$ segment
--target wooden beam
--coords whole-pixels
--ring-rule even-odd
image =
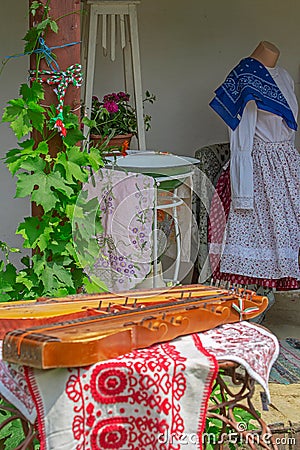
[[[60,71],[64,71],[69,67],[80,62],[80,40],[81,36],[80,25],[80,0],[40,0],[40,3],[50,6],[50,15],[52,19],[57,21],[58,27],[58,34],[49,29],[45,37],[45,44],[50,48],[59,46],[63,47],[52,50],[56,57],[56,61]],[[67,89],[64,104],[71,106],[71,110],[80,116],[80,106],[81,100],[80,93],[80,89],[70,84]],[[53,89],[53,87],[44,82],[43,86],[45,90],[45,99],[43,103],[45,107],[58,104],[58,99]],[[61,147],[61,137],[57,134],[49,143],[50,154],[54,156]],[[39,8],[34,18],[30,15],[29,27],[33,27],[33,24],[40,23],[43,19],[43,13],[42,8]],[[44,212],[33,203],[32,206],[32,216],[41,216]],[[36,71],[36,57],[34,53],[30,58],[30,70]],[[42,58],[39,68],[41,70],[51,70],[47,64],[45,58]],[[37,132],[33,136],[37,145],[39,141],[40,137]],[[29,0],[30,6],[34,0]],[[71,43],[75,45],[63,46]]]
[[[51,18],[57,21],[59,29],[58,33],[49,30],[45,39],[47,47],[51,47],[61,46],[75,42],[80,42],[81,37],[80,26],[80,0],[49,0]],[[70,66],[80,62],[80,44],[73,45],[52,50],[57,58],[56,60],[60,69],[64,71]],[[77,110],[80,105],[80,90],[73,86],[69,86],[66,93],[65,104],[70,105],[73,110]],[[45,86],[46,90],[46,95],[45,104],[57,104],[57,98],[53,92],[53,88]],[[40,8],[34,18],[30,17],[30,26],[32,26],[34,20],[36,24],[42,20],[42,12]],[[30,70],[36,70],[36,59],[34,54],[30,59]],[[43,58],[39,69],[50,69]],[[40,0],[40,2],[46,5],[49,2],[46,0]],[[34,1],[35,0],[30,0],[30,4]]]

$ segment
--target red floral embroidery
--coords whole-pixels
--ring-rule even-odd
[[[124,448],[124,446],[128,439],[128,432],[125,427],[118,423],[126,422],[125,420],[119,419],[114,419],[114,423],[108,425],[106,420],[98,423],[94,429],[91,436],[91,445],[93,450],[98,450],[113,449],[115,450]]]
[[[92,373],[90,382],[92,395],[95,400],[101,402],[105,397],[110,396],[120,395],[125,389],[127,385],[126,377],[125,373],[117,369],[116,370],[112,364],[111,367],[106,370],[100,366],[96,366]]]
[[[80,399],[82,395],[81,388],[80,378],[79,376],[71,375],[68,380],[66,388],[66,392],[69,398],[75,402],[78,402]]]
[[[116,450],[120,449],[133,450],[175,450],[180,448],[176,445],[157,442],[159,433],[165,433],[172,424],[169,432],[177,435],[184,430],[184,422],[182,418],[180,401],[186,390],[186,382],[184,372],[186,368],[186,358],[181,356],[174,346],[169,343],[133,352],[110,361],[96,364],[90,368],[72,369],[66,387],[67,396],[75,403],[74,409],[73,430],[74,439],[78,441],[77,450]],[[107,405],[105,415],[99,405]]]
[[[79,441],[81,438],[84,431],[84,422],[82,417],[78,415],[77,415],[74,417],[72,429],[75,440]]]

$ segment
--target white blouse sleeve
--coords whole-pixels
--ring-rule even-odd
[[[254,101],[249,101],[245,108],[239,126],[233,131],[229,129],[230,141],[230,149],[231,153],[230,160],[231,196],[232,206],[235,209],[253,209],[253,165],[251,151],[252,153],[253,142],[256,124],[257,114],[257,107]]]

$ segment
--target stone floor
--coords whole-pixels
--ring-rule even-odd
[[[292,337],[300,339],[300,290],[296,291],[292,291],[277,293],[275,293],[275,304],[269,311],[263,325],[271,331],[279,338]]]

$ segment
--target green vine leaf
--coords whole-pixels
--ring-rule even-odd
[[[13,99],[7,102],[11,106],[7,106],[5,109],[4,107],[4,112],[2,118],[2,122],[10,122],[16,119],[22,112],[25,107],[25,102],[23,99],[19,98],[20,99]]]
[[[51,20],[50,19],[49,25],[51,29],[54,33],[57,33],[58,31],[58,26],[56,22],[57,21]]]
[[[6,450],[12,450],[18,447],[20,444],[24,439],[24,435],[20,421],[16,422],[17,421],[12,421],[6,426],[5,426],[0,435],[0,440],[5,439],[5,443],[3,449]]]
[[[31,290],[34,286],[33,280],[29,277],[28,276],[27,272],[23,271],[20,271],[16,277],[16,282],[20,284],[22,284],[29,290],[27,291],[31,291]]]
[[[42,132],[45,120],[44,113],[45,111],[43,107],[38,104],[38,102],[43,96],[43,92],[38,82],[34,82],[31,88],[27,85],[22,85],[20,92],[23,98],[13,99],[8,102],[9,106],[5,107],[1,122],[10,122],[10,126],[18,139],[20,139],[30,133],[34,127],[39,131]]]
[[[47,262],[43,254],[34,254],[32,258],[32,269],[38,278],[40,278],[40,276],[43,272],[46,264]]]
[[[100,153],[99,154],[99,150],[93,147],[91,147],[88,155],[89,161],[90,166],[95,170],[93,171],[98,171],[100,168],[104,166],[104,163]]]
[[[52,30],[51,25],[52,27],[54,22],[55,23],[52,19],[48,17],[49,18],[47,18],[36,25],[36,29],[41,32],[45,31],[49,25]],[[58,31],[58,27],[56,23],[56,28],[55,26],[56,32]]]
[[[60,191],[67,196],[71,196],[73,193],[73,189],[69,187],[59,173],[59,172],[47,174],[40,170],[39,170],[32,174],[24,172],[18,174],[17,188],[15,198],[22,198],[31,195],[33,201],[38,205],[42,206],[45,212],[47,212],[55,207],[58,200],[59,200],[56,191]]]
[[[18,139],[20,139],[24,136],[31,132],[33,128],[30,122],[28,115],[24,109],[15,120],[11,121],[11,125],[10,126],[13,131]]]
[[[76,129],[68,129],[67,132],[67,134],[64,140],[64,144],[69,147],[74,146],[76,143],[81,141],[84,140],[84,136],[80,130]]]
[[[16,273],[17,273],[16,269],[13,265],[13,264],[10,263],[6,265],[6,270],[2,270],[0,274],[0,294],[2,293],[9,292],[13,290],[13,287],[16,281]]]
[[[35,155],[31,158],[27,158],[27,159],[23,161],[22,165],[22,169],[28,171],[34,171],[36,170],[41,172],[45,169],[46,165],[46,162],[37,155]]]
[[[45,230],[45,226],[44,222],[41,222],[38,217],[26,217],[24,222],[20,224],[15,234],[20,234],[25,239],[23,244],[24,248],[34,248],[39,245],[39,241]]]
[[[29,120],[33,128],[37,130],[42,133],[45,119],[42,113],[44,112],[44,108],[37,104],[33,102],[29,102],[28,104],[28,108],[27,112]]]
[[[72,277],[68,270],[54,263],[53,265],[49,264],[45,265],[44,269],[40,276],[43,283],[44,287],[46,293],[50,293],[55,290],[63,288],[67,285],[70,288],[74,288]]]
[[[87,293],[94,293],[100,290],[106,292],[107,290],[107,288],[104,282],[95,276],[94,276],[90,279],[87,277],[84,278],[84,283],[85,289]]]
[[[24,52],[29,54],[32,53],[36,46],[38,39],[41,34],[41,32],[35,27],[33,27],[28,30],[23,39],[23,40],[27,42],[24,47]]]
[[[61,152],[57,157],[56,161],[55,168],[58,169],[62,166],[66,180],[71,183],[75,181],[85,182],[87,179],[88,173],[84,166],[88,164],[88,158],[84,153],[79,150],[81,149],[75,146],[70,148],[65,152]]]
[[[39,101],[44,99],[44,91],[43,86],[39,83],[35,81],[33,81],[31,87],[27,84],[22,84],[20,90],[20,94],[26,103],[34,102],[37,104]],[[43,109],[42,113],[45,110]]]
[[[33,139],[30,139],[23,142],[19,143],[21,149],[13,149],[7,152],[5,159],[8,168],[12,175],[15,175],[16,173],[21,167],[24,168],[23,165],[29,163],[27,167],[35,167],[26,169],[27,170],[32,170],[34,171],[36,167],[40,170],[45,167],[44,159],[40,159],[40,155],[46,155],[49,151],[47,142],[41,141],[38,146],[35,150],[34,147],[35,143]],[[37,161],[40,160],[40,162]]]
[[[39,1],[35,0],[30,4],[30,12],[34,18],[35,14],[36,16],[36,11],[39,7],[40,9],[41,3]]]

